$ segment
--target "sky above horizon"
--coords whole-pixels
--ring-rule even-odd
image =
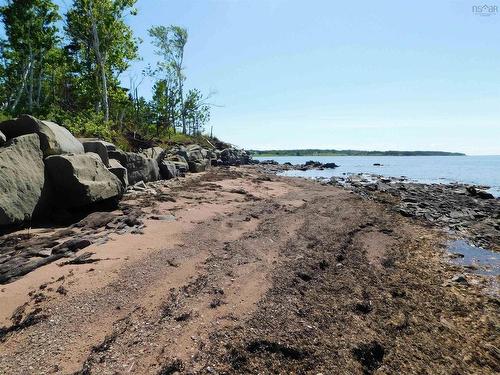
[[[156,60],[147,32],[149,26],[176,24],[188,28],[189,38],[185,53],[187,86],[199,88],[206,93],[216,91],[211,123],[214,135],[242,147],[256,149],[322,148],[376,150],[435,150],[464,152],[468,154],[500,154],[500,13],[484,16],[473,14],[471,1],[378,1],[342,2],[327,0],[137,0],[138,16],[127,18],[136,35],[144,40],[140,47],[141,61],[137,61],[121,78],[124,85],[141,81],[141,72],[147,62]],[[152,82],[146,78],[139,87],[140,94],[150,98]],[[58,0],[64,10],[71,0]],[[485,2],[500,8],[500,0]]]

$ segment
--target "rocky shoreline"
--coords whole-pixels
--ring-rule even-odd
[[[445,373],[451,368],[457,373],[496,373],[497,365],[492,328],[498,325],[498,297],[484,292],[489,286],[478,276],[462,276],[463,268],[443,260],[443,231],[402,215],[393,205],[399,198],[385,192],[386,203],[352,187],[324,186],[322,182],[274,175],[264,166],[216,167],[179,178],[130,185],[114,211],[98,211],[69,226],[40,228],[9,234],[11,244],[2,248],[13,258],[45,244],[53,246],[32,257],[30,262],[64,254],[60,259],[0,285],[0,372],[12,374],[38,373],[87,374],[113,374],[126,372],[139,374],[198,373],[296,373]]]
[[[164,181],[183,177],[188,173],[200,173],[213,166],[249,165],[251,158],[244,150],[228,147],[221,150],[204,148],[196,144],[185,146],[179,145],[166,149],[155,147],[134,152],[125,152],[109,142],[96,139],[77,139],[65,128],[49,121],[42,121],[31,116],[23,115],[17,119],[0,122],[0,234],[7,234],[0,237],[0,284],[5,284],[40,267],[69,256],[91,244],[103,243],[111,233],[140,233],[142,228],[140,207],[132,209],[121,199],[137,192],[153,195],[156,200],[168,199],[159,187]],[[27,227],[46,227],[49,234],[34,235],[29,232],[8,234]],[[94,232],[101,227],[107,228],[106,235]],[[63,224],[63,229],[55,231],[51,229]]]
[[[450,233],[466,239],[475,245],[495,251],[500,251],[500,200],[495,198],[480,187],[457,183],[449,184],[426,184],[375,175],[353,175],[348,177],[335,177],[324,183],[336,186],[341,186],[350,189],[367,198],[384,203],[388,203],[393,210],[406,217],[413,218],[444,229]]]
[[[221,150],[204,148],[196,144],[185,146],[176,146],[166,149],[155,147],[134,152],[124,152],[111,143],[96,139],[77,139],[65,128],[49,121],[42,121],[26,114],[18,118],[0,123],[0,230],[8,230],[17,226],[29,226],[34,222],[47,220],[64,221],[65,216],[70,221],[73,213],[97,211],[103,205],[117,203],[129,186],[184,176],[187,172],[198,173],[213,165],[240,165],[249,163],[252,159],[245,151],[230,147]]]
[[[456,183],[443,184],[437,183],[430,184],[410,181],[406,178],[389,177],[375,174],[347,174],[330,178],[316,178],[323,184],[341,187],[352,191],[365,198],[387,204],[394,211],[404,216],[441,228],[458,237],[465,239],[474,245],[495,251],[500,252],[500,199],[487,192],[488,187]],[[311,169],[320,169],[332,168],[327,164],[311,161],[301,165],[293,165],[289,163],[281,164],[274,161],[260,163],[263,170],[272,174],[278,174],[285,171],[303,171]]]

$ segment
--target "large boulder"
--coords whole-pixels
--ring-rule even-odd
[[[4,145],[5,144],[7,139],[5,138],[7,137],[3,134],[4,133],[0,131],[0,147]]]
[[[251,159],[250,155],[244,150],[233,148],[226,148],[220,152],[220,159],[223,165],[240,165],[249,164]]]
[[[151,148],[145,149],[140,152],[142,154],[148,158],[156,160],[158,164],[162,161],[165,155],[165,150],[160,147],[153,147]]]
[[[104,141],[96,140],[92,140],[88,141],[86,140],[82,142],[82,144],[86,153],[87,153],[91,152],[99,155],[103,163],[108,167],[110,166],[109,163],[108,149]]]
[[[132,185],[140,181],[149,182],[159,180],[160,176],[158,163],[154,159],[148,158],[144,155],[130,152],[125,152],[121,150],[116,150],[114,151],[108,151],[109,158],[118,160],[122,166],[126,168],[128,173],[128,181],[130,185]]]
[[[43,152],[44,156],[55,155],[70,153],[80,154],[84,153],[84,149],[82,145],[67,129],[52,122],[39,120],[32,116],[27,115],[23,115],[16,119],[5,121],[0,124],[0,131],[3,132],[8,139],[14,138],[23,135],[37,133],[40,139],[40,146]]]
[[[178,145],[180,146],[175,146],[166,151],[166,154],[169,155],[177,155],[181,157],[186,161],[188,160],[188,154],[187,150],[185,146],[182,146]]]
[[[204,160],[207,156],[207,151],[200,146],[196,144],[191,144],[186,147],[187,159],[188,162],[200,162]]]
[[[189,167],[189,171],[193,173],[197,173],[205,171],[210,164],[208,163],[211,163],[207,160],[201,160],[197,161],[189,161],[188,163]]]
[[[128,174],[127,169],[120,164],[118,160],[112,159],[110,159],[109,162],[108,170],[116,176],[120,181],[125,189],[128,187]]]
[[[124,193],[124,188],[118,178],[106,168],[98,154],[87,153],[85,154],[54,155],[46,158],[45,163],[54,191],[60,194],[61,198],[60,201],[56,202],[58,206],[69,208],[82,207],[113,198],[118,199]]]
[[[189,170],[189,166],[186,160],[186,159],[179,155],[170,155],[165,157],[164,161],[166,161],[171,162],[179,173],[181,175],[188,172]]]
[[[98,142],[105,146],[106,147],[108,151],[113,151],[117,149],[115,145],[109,142],[102,140],[98,138],[78,138],[78,139],[82,144],[86,142]]]
[[[178,171],[174,162],[167,160],[163,159],[159,164],[160,174],[162,179],[170,179],[179,176],[179,171]]]
[[[44,209],[48,198],[48,189],[44,171],[43,155],[40,148],[40,141],[38,135],[34,134],[30,134],[14,138],[7,142],[6,146],[0,149],[0,226],[15,224],[30,220]]]

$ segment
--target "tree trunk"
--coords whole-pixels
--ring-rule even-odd
[[[22,83],[20,88],[19,89],[15,100],[11,108],[13,111],[17,106],[21,98],[21,97],[26,85],[26,80],[30,70],[31,66],[31,62],[28,62],[28,63],[27,67],[26,67],[21,80]]]
[[[30,62],[29,67],[30,65],[29,73],[28,94],[28,110],[30,114],[32,114],[33,106],[33,102],[34,80],[34,57],[32,47],[30,41],[29,48],[29,58]]]
[[[39,65],[39,73],[37,83],[37,93],[35,103],[37,107],[40,107],[41,101],[42,82],[43,72],[43,56],[44,52],[43,48],[40,52]]]
[[[183,92],[182,72],[183,60],[183,51],[181,51],[180,57],[179,64],[177,67],[177,74],[179,89],[181,105],[181,118],[182,122],[183,134],[186,134],[186,125],[185,110],[185,106]]]
[[[109,121],[109,102],[108,95],[107,80],[104,61],[100,49],[100,44],[97,27],[96,21],[92,10],[93,2],[90,2],[88,11],[90,20],[92,24],[93,44],[94,51],[96,56],[97,63],[99,67],[101,76],[102,90],[102,99],[104,108],[105,116],[105,121]]]

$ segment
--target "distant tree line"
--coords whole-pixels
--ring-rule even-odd
[[[332,150],[318,149],[298,149],[296,150],[250,150],[249,152],[255,156],[261,156],[265,157],[270,156],[464,156],[465,154],[461,153],[434,151],[372,151],[350,150],[338,150],[330,149]]]
[[[153,26],[148,30],[159,59],[157,64],[149,64],[143,75],[151,77],[155,80],[151,101],[138,95],[138,83],[131,80],[129,89],[120,84],[120,75],[129,68],[132,61],[138,59],[138,41],[127,21],[127,17],[136,15],[135,0],[74,0],[66,13],[61,14],[57,5],[51,0],[8,0],[0,9],[0,17],[4,27],[4,36],[0,42],[0,110],[3,117],[13,117],[23,113],[31,114],[62,123],[80,135],[112,138],[128,132],[138,133],[144,136],[169,137],[176,133],[187,135],[199,135],[210,119],[210,95],[205,95],[198,89],[185,89],[186,79],[184,61],[185,47],[188,41],[188,30],[178,26]]]

